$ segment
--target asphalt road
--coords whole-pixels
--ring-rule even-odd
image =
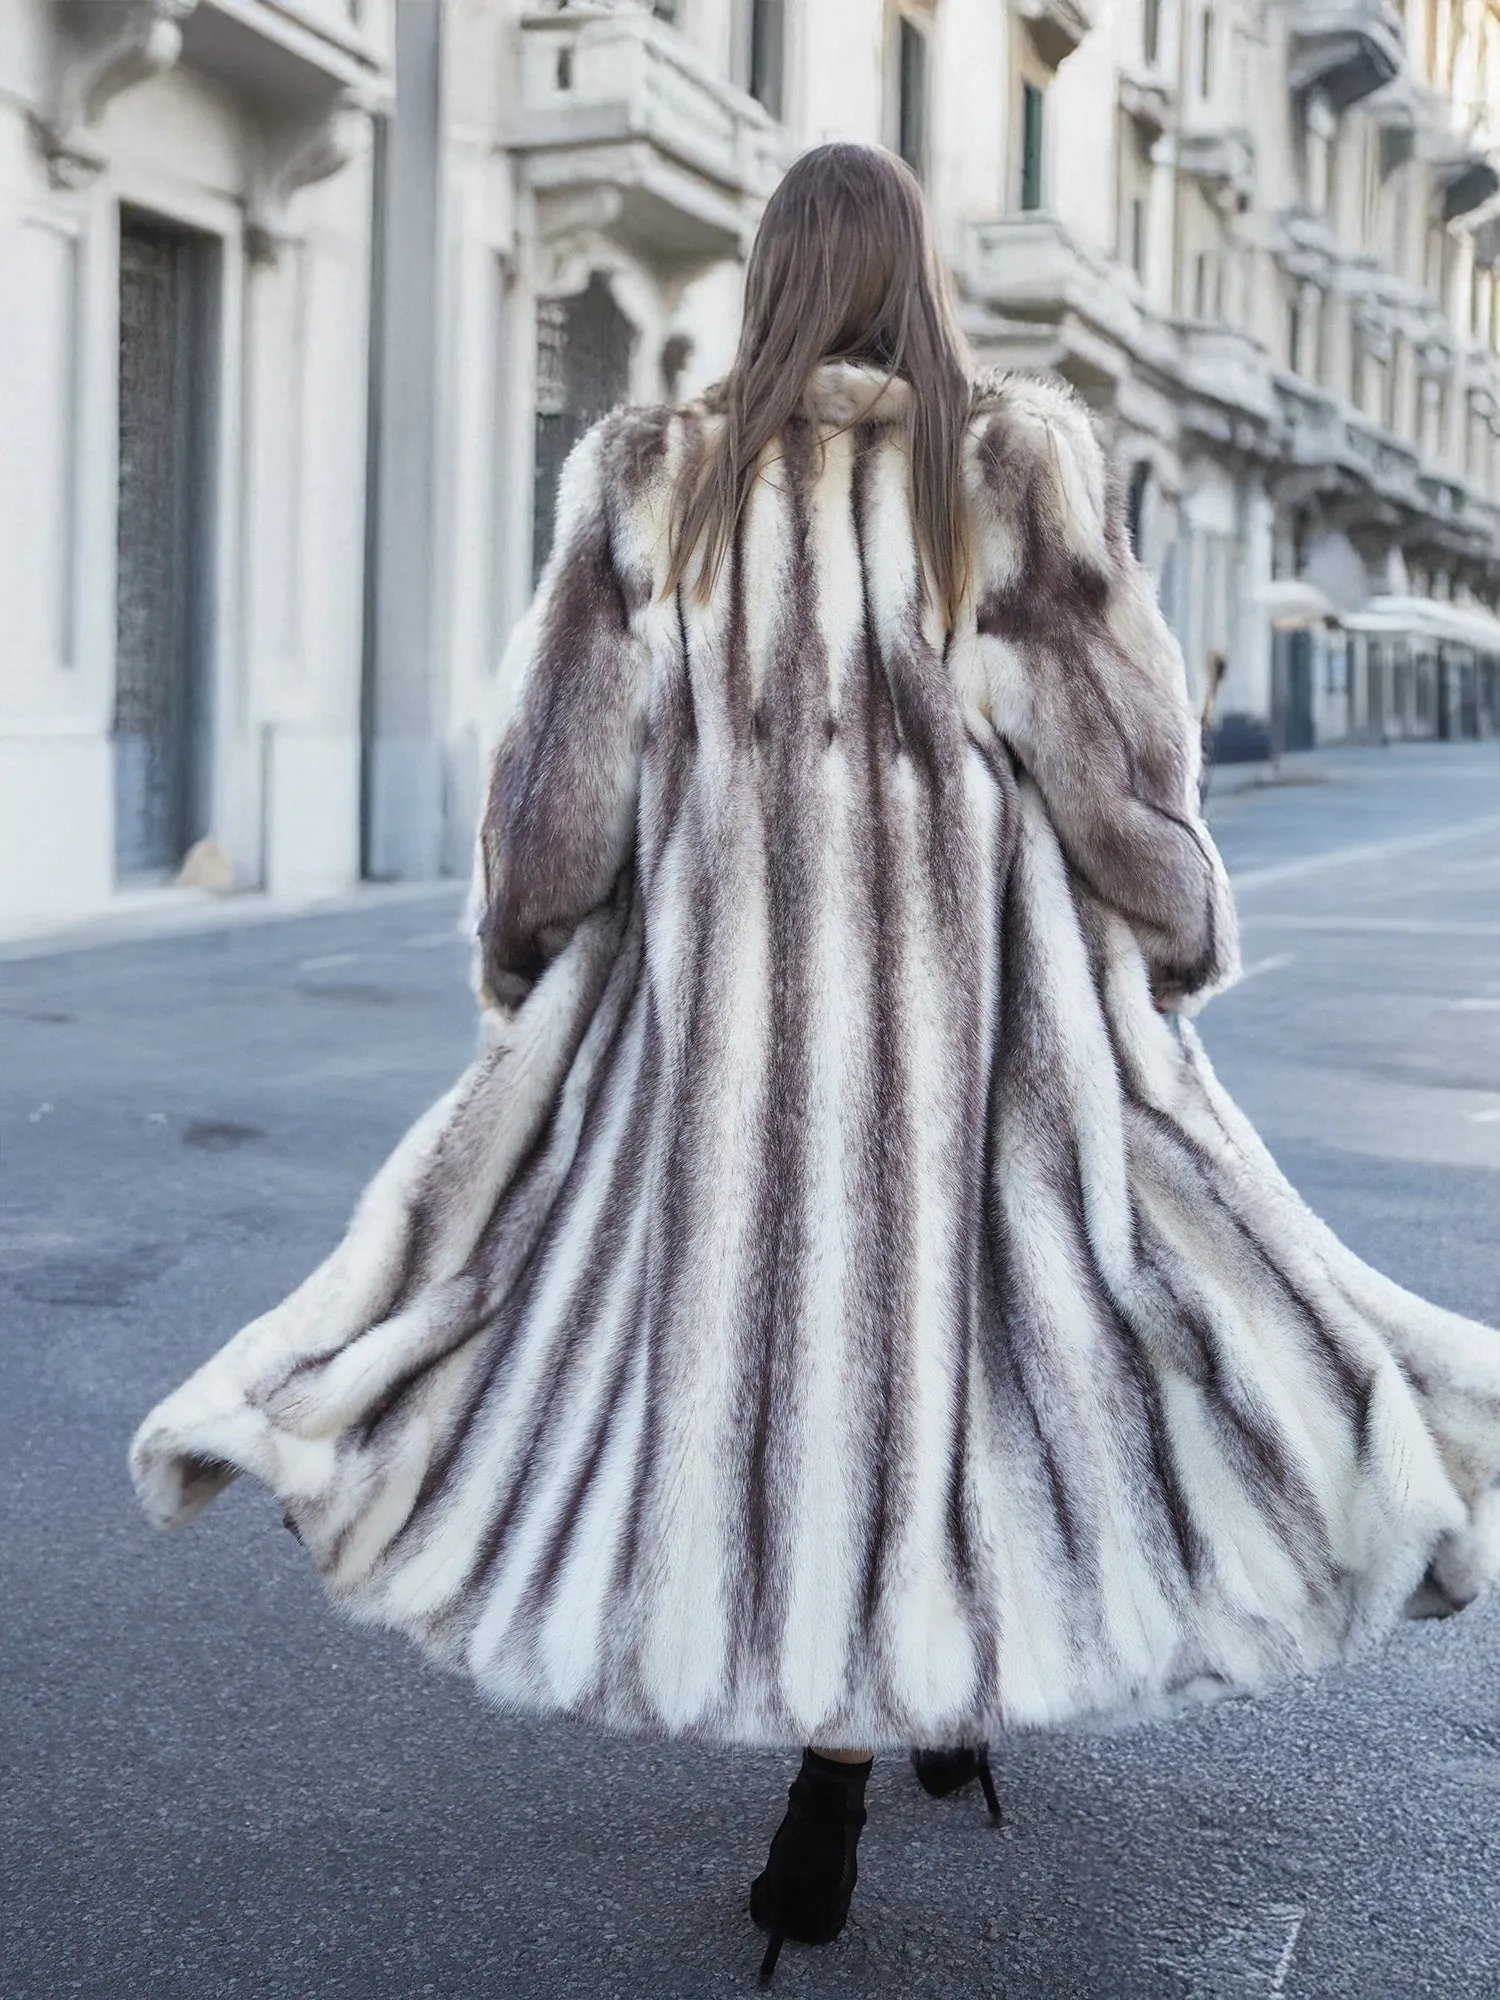
[[[752,1991],[760,1942],[743,1911],[792,1760],[620,1742],[498,1718],[398,1642],[348,1628],[333,1615],[268,1496],[240,1484],[185,1537],[156,1537],[137,1518],[124,1470],[125,1442],[147,1405],[244,1320],[280,1297],[333,1242],[364,1178],[465,1059],[473,1031],[453,892],[311,917],[40,953],[0,950],[0,1997],[189,1996],[704,2000]],[[833,1950],[783,1956],[782,1995],[1006,1996],[1006,2000],[1328,2000],[1500,1995],[1500,1604],[1404,1632],[1376,1659],[1260,1704],[1230,1704],[1164,1731],[1015,1740],[995,1747],[1008,1825],[992,1833],[976,1800],[929,1803],[897,1759],[876,1769],[855,1918]],[[1234,792],[1215,808],[1226,852],[1241,880],[1251,978],[1202,1022],[1214,1059],[1308,1198],[1372,1261],[1445,1302],[1500,1322],[1500,745],[1317,757],[1325,782]]]

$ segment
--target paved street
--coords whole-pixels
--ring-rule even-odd
[[[410,1118],[453,1079],[473,1033],[455,891],[370,900],[341,912],[48,952],[0,950],[0,2000],[172,1996],[707,2000],[752,1991],[760,1943],[742,1910],[793,1760],[604,1741],[564,1727],[504,1722],[397,1642],[337,1621],[268,1496],[239,1484],[186,1537],[155,1537],[137,1516],[123,1466],[128,1434],[150,1403],[243,1321],[281,1296],[333,1242],[359,1188]],[[1379,1659],[1259,1705],[1230,1704],[1166,1731],[1024,1740],[995,1746],[1008,1827],[990,1832],[977,1799],[929,1803],[896,1759],[876,1769],[854,1921],[832,1952],[785,1954],[776,1989],[785,1996],[1005,1996],[1005,2000],[1373,2000],[1500,1995],[1500,1604],[1442,1627],[1408,1628]],[[1500,745],[1322,754],[1295,764],[1296,784],[1224,791],[1214,811],[1242,896],[1250,979],[1202,1022],[1218,1067],[1307,1197],[1365,1256],[1441,1301],[1500,1322]]]

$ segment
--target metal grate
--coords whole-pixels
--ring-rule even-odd
[[[119,320],[119,454],[115,734],[117,863],[122,873],[171,867],[181,857],[185,831],[188,733],[185,644],[185,412],[182,391],[183,307],[179,240],[164,231],[127,222],[121,230]]]
[[[616,303],[605,276],[595,271],[584,291],[570,298],[541,300],[537,312],[537,381],[533,534],[533,573],[539,576],[551,547],[555,526],[557,482],[569,451],[590,426],[628,396],[633,328]]]

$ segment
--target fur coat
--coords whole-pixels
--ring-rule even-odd
[[[360,1618],[404,1631],[508,1709],[562,1712],[615,1728],[744,1743],[936,1744],[1248,1689],[1341,1659],[1409,1611],[1455,1609],[1497,1567],[1500,1335],[1416,1299],[1359,1262],[1302,1204],[1214,1076],[1186,1015],[1237,972],[1233,900],[1197,803],[1198,743],[1178,653],[1126,543],[1120,506],[1086,415],[1062,388],[1008,377],[980,387],[966,451],[975,576],[951,637],[926,605],[913,538],[901,386],[830,363],[764,477],[709,601],[662,594],[672,482],[713,409],[616,412],[580,443],[563,477],[555,550],[515,645],[519,698],[495,757],[477,863],[481,1051],[372,1181],[342,1245],[288,1300],[245,1329],[145,1420],[131,1452],[141,1502],[158,1525],[185,1523],[240,1469],[274,1488],[334,1599]]]

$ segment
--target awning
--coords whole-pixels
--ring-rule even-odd
[[[1360,612],[1348,615],[1344,621],[1347,630],[1375,635],[1401,636],[1460,644],[1481,653],[1500,656],[1500,619],[1480,606],[1456,604],[1434,599],[1400,596],[1377,596]]]
[[[1256,602],[1268,615],[1273,628],[1280,630],[1302,629],[1341,621],[1340,614],[1329,598],[1315,585],[1303,579],[1284,579],[1263,584],[1255,593]]]

